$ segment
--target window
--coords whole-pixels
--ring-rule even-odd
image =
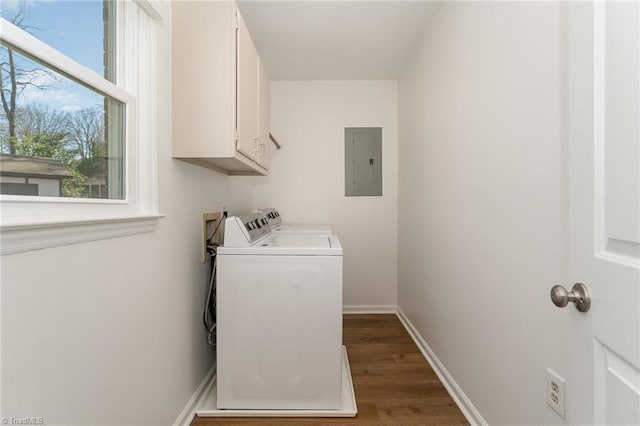
[[[0,157],[3,167],[0,171],[0,183],[21,178],[27,185],[37,177],[45,180],[41,191],[37,184],[35,195],[80,198],[123,199],[125,190],[124,148],[125,144],[125,101],[102,93],[94,87],[90,81],[75,81],[52,67],[36,55],[26,54],[17,46],[3,40],[0,46],[0,125]],[[79,2],[29,2],[5,3],[1,15],[17,27],[54,47],[114,84],[116,80],[116,2],[95,0]],[[53,192],[46,189],[49,181],[60,181],[60,191]],[[56,169],[66,169],[66,173],[53,175],[48,166],[54,160],[57,164]],[[8,186],[2,189],[4,194],[21,195],[19,188]],[[43,163],[43,157],[51,161]]]
[[[96,0],[77,2],[53,2],[43,1],[2,2],[0,29],[0,55],[2,86],[0,117],[0,188],[2,253],[16,252],[5,248],[7,241],[20,240],[16,230],[56,228],[91,226],[92,239],[100,238],[95,227],[126,229],[122,222],[136,223],[148,230],[146,219],[154,222],[158,218],[156,189],[155,126],[157,49],[156,42],[157,25],[162,18],[158,4],[143,0],[131,1]],[[126,234],[136,232],[134,224]],[[78,231],[78,241],[84,240]]]

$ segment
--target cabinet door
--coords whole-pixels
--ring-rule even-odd
[[[259,58],[258,59],[258,72],[259,76],[258,87],[258,129],[259,141],[258,164],[268,170],[270,164],[271,142],[269,138],[270,130],[270,93],[268,76],[264,67]]]
[[[258,126],[257,122],[258,112],[258,61],[257,52],[249,32],[240,14],[237,13],[238,27],[236,31],[236,57],[237,61],[236,70],[237,75],[236,88],[236,123],[237,139],[236,150],[256,162],[258,149]]]

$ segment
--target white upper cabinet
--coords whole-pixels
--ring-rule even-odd
[[[202,2],[176,1],[172,3],[172,89],[173,157],[201,166],[236,175],[266,175],[269,165],[269,99],[268,78],[261,66],[252,38],[241,17],[235,3],[211,1]]]

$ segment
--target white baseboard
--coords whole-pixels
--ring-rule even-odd
[[[397,305],[343,305],[343,313],[346,314],[396,314],[397,310]]]
[[[444,386],[467,420],[472,425],[487,425],[487,423],[444,366],[402,310],[398,307],[396,312],[398,317]]]
[[[186,426],[190,425],[196,415],[196,411],[207,390],[215,378],[216,366],[215,363],[200,384],[175,421],[173,426]]]

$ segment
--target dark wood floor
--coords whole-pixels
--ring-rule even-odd
[[[344,339],[349,359],[358,407],[358,415],[354,418],[197,418],[191,424],[199,426],[218,424],[232,425],[249,423],[263,425],[291,424],[300,425],[439,425],[467,425],[468,423],[395,315],[344,315]]]

